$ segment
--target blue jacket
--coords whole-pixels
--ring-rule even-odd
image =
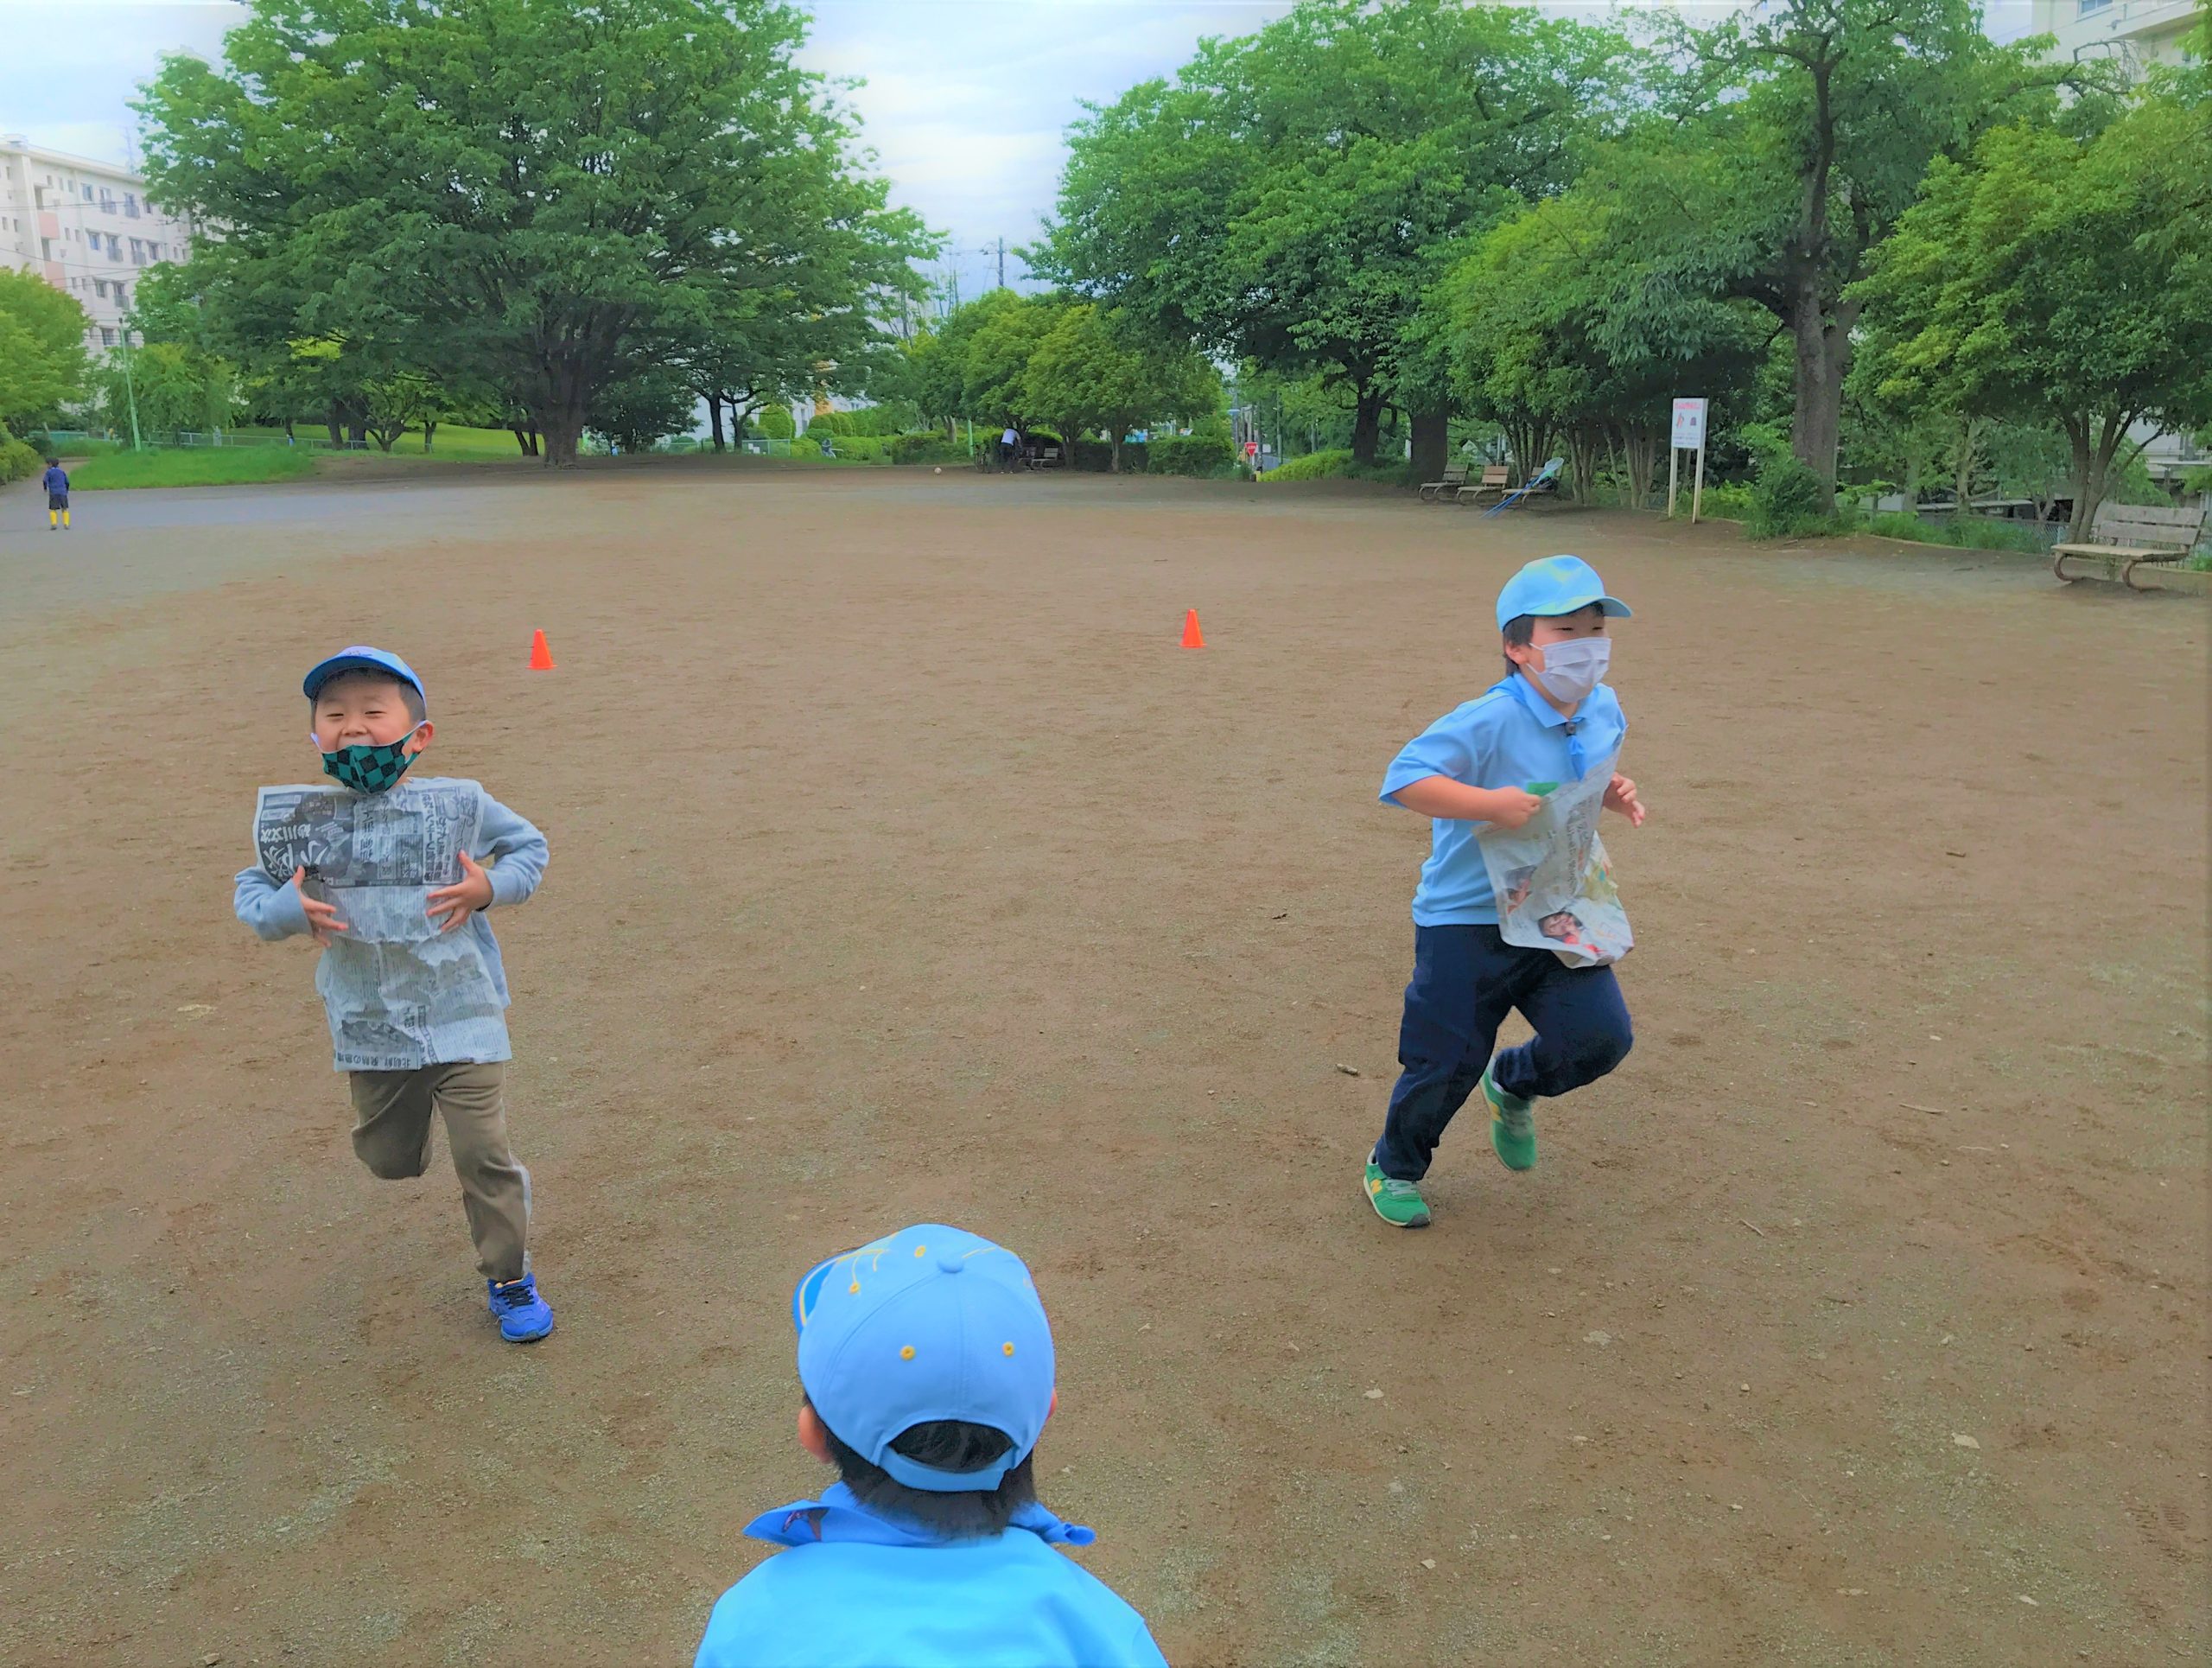
[[[498,942],[482,911],[452,933],[441,933],[427,914],[427,887],[380,887],[376,924],[353,917],[366,910],[340,909],[352,929],[324,948],[315,975],[334,1044],[334,1068],[341,1072],[412,1070],[433,1064],[503,1061],[512,1057],[505,1017],[510,997]],[[470,855],[494,864],[489,870],[493,907],[519,904],[536,891],[548,858],[548,843],[535,827],[466,780],[404,778],[382,797],[398,805],[461,789],[478,797],[480,822]],[[311,931],[296,885],[275,880],[257,864],[238,873],[234,901],[236,916],[264,939],[278,939]]]
[[[43,489],[51,493],[67,493],[69,489],[69,480],[66,472],[56,465],[48,468],[44,471],[41,480]]]
[[[1039,1506],[1027,1508],[1007,1531],[987,1539],[947,1542],[868,1511],[841,1482],[812,1499],[767,1512],[748,1525],[746,1533],[789,1548],[760,1565],[723,1595],[712,1611],[694,1668],[1166,1668],[1141,1616],[1110,1589],[1052,1548],[1060,1544],[1085,1544],[1095,1537],[1088,1528],[1065,1524]]]

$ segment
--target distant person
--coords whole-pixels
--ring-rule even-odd
[[[914,1226],[817,1265],[800,1283],[792,1298],[803,1400],[798,1416],[798,1445],[840,1474],[820,1495],[757,1517],[745,1533],[786,1549],[758,1565],[715,1604],[694,1668],[1166,1668],[1141,1614],[1055,1547],[1089,1545],[1093,1531],[1063,1521],[1035,1500],[1034,1449],[1056,1401],[1052,1334],[1028,1270],[1014,1254],[960,1229]]]
[[[1003,430],[999,442],[1001,470],[1011,470],[1021,449],[1021,437],[1016,428],[1010,423]]]
[[[1364,1162],[1363,1190],[1378,1217],[1394,1227],[1425,1228],[1432,1216],[1419,1188],[1448,1123],[1477,1092],[1491,1110],[1493,1150],[1510,1170],[1526,1171],[1536,1163],[1535,1100],[1562,1096],[1612,1071],[1631,1049],[1630,1020],[1611,965],[1572,967],[1550,950],[1508,943],[1500,930],[1500,910],[1476,836],[1479,825],[1522,829],[1545,804],[1527,785],[1576,782],[1617,757],[1626,725],[1618,697],[1603,681],[1610,663],[1609,621],[1630,614],[1580,557],[1560,554],[1527,563],[1503,587],[1496,608],[1507,675],[1409,742],[1388,768],[1380,798],[1432,818],[1433,845],[1413,901],[1415,966],[1407,990],[1398,1045],[1402,1071],[1392,1091],[1383,1131]],[[1632,780],[1611,773],[1601,802],[1640,826],[1645,816]],[[1536,1033],[1528,1043],[1492,1054],[1499,1022],[1516,1009]],[[1554,914],[1551,938],[1573,916]]]
[[[505,1340],[520,1344],[545,1337],[555,1322],[529,1265],[530,1176],[510,1149],[503,1092],[504,1063],[512,1057],[505,1015],[510,999],[499,945],[482,912],[525,901],[539,884],[549,851],[543,834],[469,780],[404,777],[433,740],[422,682],[404,659],[385,651],[356,645],[316,664],[304,678],[314,745],[340,793],[315,791],[312,802],[334,817],[309,818],[303,789],[265,791],[263,800],[295,807],[289,826],[257,817],[257,842],[264,851],[303,850],[309,854],[289,876],[269,873],[270,856],[236,875],[235,914],[265,940],[310,934],[324,947],[316,974],[339,1070],[349,1074],[355,1153],[378,1178],[419,1178],[430,1162],[433,1115],[442,1117],[491,1311]],[[327,895],[332,887],[344,892],[350,923]]]
[[[41,480],[48,496],[50,532],[70,529],[69,476],[60,467],[58,458],[48,456]]]

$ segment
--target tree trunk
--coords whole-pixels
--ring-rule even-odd
[[[2106,414],[2099,429],[2095,417],[2086,413],[2063,420],[2074,457],[2075,498],[2068,533],[2069,542],[2081,542],[2090,537],[2096,511],[2101,507],[2110,483],[2112,462],[2134,419],[2134,413]]]
[[[342,446],[344,437],[341,424],[341,412],[338,401],[333,400],[327,407],[326,420],[329,442],[334,449]]]
[[[709,409],[712,449],[719,455],[725,451],[725,436],[722,417],[722,402],[718,394],[710,394],[705,398]]]
[[[1448,411],[1442,408],[1414,413],[1411,417],[1412,464],[1414,472],[1423,482],[1440,479],[1449,460]]]
[[[1808,263],[1794,283],[1789,320],[1795,348],[1794,404],[1791,451],[1819,476],[1824,487],[1825,512],[1833,512],[1844,379],[1850,362],[1849,318],[1829,316],[1822,303],[1820,275]]]
[[[293,417],[288,414],[283,420],[283,429],[289,444],[296,441]]]
[[[1568,449],[1573,480],[1573,496],[1580,504],[1589,505],[1595,502],[1596,462],[1600,437],[1599,430],[1593,425],[1578,423],[1568,430]]]
[[[1973,417],[1961,417],[1954,461],[1955,512],[1962,517],[1970,508],[1972,481],[1982,424]]]
[[[435,430],[437,425],[437,419],[425,419],[423,423],[424,451],[426,455],[431,452],[433,447]]]
[[[1354,462],[1363,468],[1376,464],[1380,436],[1380,422],[1383,401],[1382,395],[1363,384],[1357,385],[1351,442]]]
[[[1123,425],[1116,424],[1113,430],[1111,438],[1110,472],[1118,474],[1122,471],[1122,451],[1126,430]]]
[[[1661,431],[1649,427],[1624,426],[1622,431],[1622,449],[1630,506],[1641,510],[1649,502],[1656,489],[1656,462],[1662,438]]]
[[[542,436],[542,457],[547,468],[575,468],[588,413],[590,392],[583,365],[573,355],[549,362],[543,380],[543,404],[531,411],[533,424]]]

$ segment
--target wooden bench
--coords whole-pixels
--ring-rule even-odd
[[[2204,509],[2107,504],[2095,512],[2088,543],[2061,543],[2053,546],[2053,574],[2064,582],[2089,576],[2114,581],[2139,590],[2132,575],[2141,563],[2170,563],[2186,558],[2202,533],[2206,515]],[[2069,562],[2079,570],[2069,572]]]
[[[1425,501],[1436,502],[1457,494],[1465,483],[1470,471],[1465,464],[1452,464],[1445,468],[1441,480],[1424,484],[1420,487],[1420,497]]]
[[[1468,505],[1479,504],[1486,495],[1495,494],[1502,497],[1509,489],[1509,468],[1502,462],[1485,466],[1478,481],[1471,484],[1463,484],[1453,498],[1454,502]]]

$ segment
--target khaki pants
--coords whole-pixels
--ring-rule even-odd
[[[411,1071],[354,1072],[349,1074],[352,1102],[358,1119],[352,1138],[357,1155],[375,1176],[392,1180],[420,1177],[429,1167],[433,1111],[442,1116],[481,1274],[490,1281],[508,1282],[526,1273],[530,1193],[529,1173],[515,1160],[509,1145],[502,1094],[503,1064],[495,1062],[435,1065]]]

